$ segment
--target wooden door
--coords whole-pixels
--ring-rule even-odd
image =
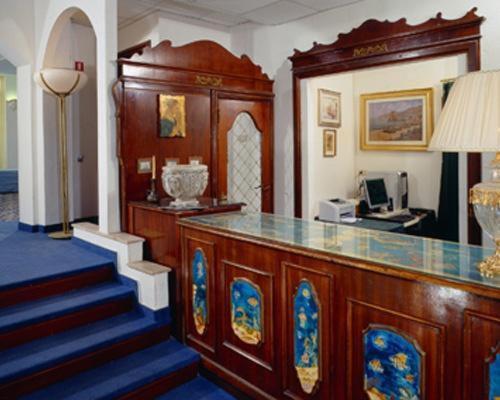
[[[271,97],[259,97],[224,94],[218,93],[216,101],[216,114],[217,122],[216,126],[217,148],[217,165],[212,169],[217,171],[216,182],[217,193],[219,199],[226,199],[231,202],[245,202],[247,211],[254,211],[273,212],[273,105]]]

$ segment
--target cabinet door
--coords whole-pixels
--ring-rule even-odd
[[[240,259],[238,263],[225,260],[221,260],[220,267],[222,306],[222,315],[219,314],[221,324],[220,328],[221,336],[218,349],[219,360],[234,373],[268,393],[278,393],[280,381],[276,378],[279,373],[277,369],[276,356],[279,351],[278,342],[275,336],[276,327],[275,314],[275,292],[274,275],[270,270],[269,265],[255,265],[249,256],[244,265]]]
[[[496,400],[500,399],[500,319],[490,316],[470,311],[466,311],[465,315],[464,350],[464,399],[479,400]]]
[[[348,397],[355,399],[369,398],[374,399],[397,399],[401,398],[416,399],[443,399],[443,387],[445,339],[445,326],[437,324],[397,312],[393,310],[348,298],[347,320],[348,360]]]
[[[243,202],[247,204],[247,210],[257,212],[273,212],[273,174],[272,99],[256,99],[246,100],[231,98],[225,98],[219,93],[217,103],[217,151],[218,155],[217,178],[218,196],[222,199],[227,198],[229,202]]]

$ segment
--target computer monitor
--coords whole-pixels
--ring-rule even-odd
[[[385,184],[384,179],[364,179],[364,185],[367,202],[370,209],[374,209],[382,207],[387,207],[389,204],[389,200]]]

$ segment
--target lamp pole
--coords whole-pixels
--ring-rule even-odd
[[[81,72],[62,69],[60,71],[67,75],[69,71],[74,74],[66,78],[69,83],[62,89],[58,89],[55,84],[49,83],[49,79],[44,75],[44,71],[40,71],[35,78],[42,88],[57,97],[58,106],[59,132],[59,148],[60,170],[60,178],[59,182],[60,192],[60,196],[62,203],[61,211],[62,217],[62,231],[50,233],[49,237],[60,240],[71,239],[72,235],[69,223],[69,205],[68,182],[68,159],[67,136],[66,103],[66,98],[79,89],[86,83],[86,79],[85,75]],[[54,69],[50,71],[55,75],[52,78],[56,80],[57,76],[53,73],[58,71]],[[82,83],[81,78],[83,75],[85,78]]]

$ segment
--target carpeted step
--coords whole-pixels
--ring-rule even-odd
[[[115,358],[126,355],[167,338],[169,334],[168,327],[159,323],[138,311],[133,311],[54,335],[40,339],[0,352],[0,394],[16,395],[46,385],[109,361]]]
[[[70,329],[118,314],[133,310],[135,300],[135,292],[129,287],[117,282],[111,282],[72,291],[60,295],[48,297],[34,302],[27,302],[4,308],[0,308],[0,350],[15,346],[25,342]]]
[[[235,400],[235,398],[224,390],[208,380],[200,376],[156,398],[156,400],[171,400],[186,399],[209,400]]]
[[[161,380],[166,388],[170,385],[166,380],[169,376],[175,380],[172,385],[180,384],[187,379],[191,379],[197,372],[197,365],[200,357],[196,352],[174,340],[174,338],[161,343],[87,371],[23,397],[23,399],[43,400],[48,399],[95,400],[117,398],[149,398],[154,391],[152,387],[156,381]],[[186,398],[199,399],[190,393]],[[181,377],[178,373],[180,371],[189,371]],[[217,397],[221,399],[232,399],[232,397]]]
[[[44,276],[28,279],[25,277],[4,278],[3,281],[10,283],[4,285],[0,283],[0,307],[6,307],[24,302],[38,300],[43,298],[102,283],[111,281],[115,279],[115,268],[113,262],[106,262],[108,263],[99,264],[88,267],[75,267],[63,272],[45,272]],[[2,274],[9,275],[10,271],[2,268]]]

